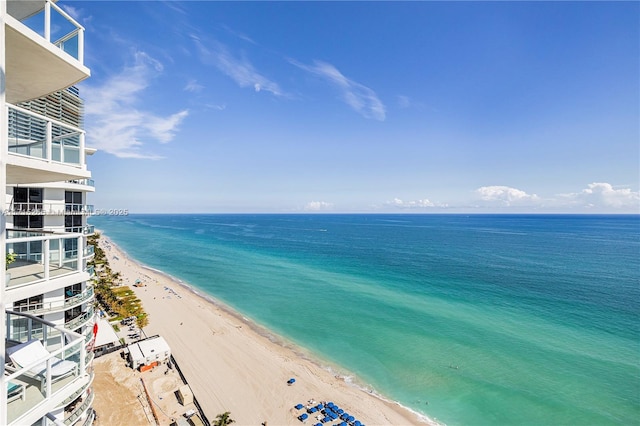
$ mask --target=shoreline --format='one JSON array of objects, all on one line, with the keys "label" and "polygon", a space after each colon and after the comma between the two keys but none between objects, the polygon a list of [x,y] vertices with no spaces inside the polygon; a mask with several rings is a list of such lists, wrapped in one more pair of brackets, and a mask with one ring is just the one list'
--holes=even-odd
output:
[{"label": "shoreline", "polygon": [[[143,264],[129,255],[101,230],[96,230],[100,235],[99,244],[106,254],[112,270],[122,273],[122,284],[130,287],[141,300],[145,310],[149,315],[149,324],[145,329],[146,334],[160,334],[168,341],[175,355],[174,344],[185,340],[171,337],[175,334],[184,334],[183,322],[172,326],[167,325],[168,316],[164,315],[162,325],[153,311],[167,313],[156,309],[174,296],[183,303],[194,302],[198,308],[216,316],[213,324],[206,322],[213,338],[217,335],[216,327],[232,327],[241,332],[247,331],[250,352],[248,361],[255,367],[266,367],[270,369],[291,370],[291,377],[295,377],[295,370],[301,371],[305,381],[313,382],[313,386],[302,386],[300,380],[293,386],[287,388],[301,389],[309,394],[300,396],[297,400],[281,401],[270,407],[262,406],[262,410],[273,414],[266,420],[248,420],[237,409],[235,413],[223,400],[236,400],[235,405],[244,405],[245,389],[225,389],[225,394],[240,393],[234,397],[226,398],[219,394],[212,398],[221,404],[213,413],[205,395],[209,393],[198,385],[194,386],[195,395],[201,402],[209,420],[214,419],[217,414],[229,410],[238,424],[256,424],[267,421],[277,424],[298,425],[297,411],[292,408],[295,403],[306,403],[309,399],[334,401],[360,416],[360,420],[369,425],[384,424],[441,425],[438,421],[411,409],[376,392],[357,378],[354,374],[328,360],[323,360],[314,353],[279,335],[212,296],[163,271]],[[236,361],[233,353],[238,349],[232,344],[228,353],[222,355],[228,358],[225,383],[234,383],[243,375],[232,364]],[[199,381],[204,375],[202,370],[190,368],[193,360],[187,355],[176,355],[178,362],[187,366],[186,376],[190,384]],[[142,279],[145,287],[132,287],[135,279]],[[316,393],[321,389],[336,396],[329,394],[324,397]],[[212,371],[212,378],[219,379],[220,371]],[[272,359],[262,359],[265,349]],[[179,291],[184,290],[184,297],[170,286],[176,286]],[[192,306],[188,309],[198,318],[197,313]],[[267,385],[279,387],[282,383],[275,382]],[[200,337],[198,341],[205,346],[207,342]],[[158,300],[158,292],[164,296]],[[148,294],[152,288],[154,296]],[[281,380],[286,381],[286,373]],[[192,335],[198,331],[191,330]],[[274,409],[281,411],[279,415]]]}]

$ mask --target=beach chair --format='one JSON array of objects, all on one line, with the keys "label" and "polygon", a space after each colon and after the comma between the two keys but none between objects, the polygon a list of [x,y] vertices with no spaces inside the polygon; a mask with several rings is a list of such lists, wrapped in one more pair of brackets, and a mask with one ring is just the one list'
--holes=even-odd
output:
[{"label": "beach chair", "polygon": [[[6,351],[14,366],[6,366],[8,371],[12,370],[16,371],[24,367],[31,365],[36,361],[46,359],[50,354],[39,340],[35,339],[6,349]],[[79,367],[78,363],[53,357],[51,365],[51,372],[52,382],[58,381],[77,372]],[[40,382],[40,389],[44,390],[46,375],[47,365],[46,361],[31,367],[25,375],[34,379]]]},{"label": "beach chair", "polygon": [[18,399],[25,400],[25,389],[24,385],[15,383],[9,381],[7,384],[7,404]]}]

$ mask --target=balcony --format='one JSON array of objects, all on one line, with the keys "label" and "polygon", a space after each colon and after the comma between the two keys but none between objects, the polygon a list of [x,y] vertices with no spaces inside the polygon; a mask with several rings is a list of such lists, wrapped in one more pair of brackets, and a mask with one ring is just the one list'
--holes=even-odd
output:
[{"label": "balcony", "polygon": [[94,399],[95,393],[91,392],[82,400],[75,404],[78,404],[69,411],[65,410],[65,414],[64,425],[72,425],[81,418],[90,409]]},{"label": "balcony", "polygon": [[[83,267],[83,249],[78,250],[78,247],[83,247],[83,236],[78,234],[72,234],[48,232],[38,232],[27,230],[7,230],[7,237],[6,252],[14,255],[15,261],[8,266],[6,282],[7,296],[13,291],[37,283],[43,283],[51,279],[84,272],[83,276],[72,277],[75,282],[85,281],[91,277]],[[50,291],[56,288],[55,284],[48,288],[44,285],[41,290],[43,292]],[[8,299],[19,300],[12,297]]]},{"label": "balcony", "polygon": [[89,77],[90,71],[84,64],[84,28],[63,10],[50,0],[38,1],[11,1],[7,1],[7,15],[5,19],[6,47],[6,102],[16,103],[40,97],[72,85]]},{"label": "balcony", "polygon": [[[20,351],[14,352],[6,359],[5,374],[1,381],[1,386],[20,390],[19,396],[7,399],[6,418],[0,418],[0,424],[11,425],[32,424],[60,406],[65,400],[82,388],[90,381],[90,376],[86,371],[86,354],[83,336],[33,316],[6,310],[6,347],[8,351],[14,350],[21,344],[32,341],[43,351],[27,362],[20,361]],[[55,364],[65,364],[65,372],[57,371]]]},{"label": "balcony", "polygon": [[83,130],[14,105],[7,104],[8,121],[7,132],[8,139],[7,184],[21,184],[51,182],[75,179],[85,179],[90,177],[90,172],[86,170],[85,159],[85,134]]},{"label": "balcony", "polygon": [[80,314],[74,318],[70,320],[65,323],[65,328],[72,330],[77,329],[85,325],[93,320],[94,315],[94,311],[93,307],[89,307],[87,311]]},{"label": "balcony", "polygon": [[36,303],[27,305],[14,306],[13,311],[27,313],[33,315],[41,315],[67,310],[92,300],[94,295],[94,290],[92,286],[88,287],[82,292],[66,298],[62,301]]},{"label": "balcony", "polygon": [[[36,203],[32,202],[26,203],[12,202],[9,207],[6,213],[8,215],[61,215],[92,215],[94,212],[94,206],[92,205],[79,204],[53,203]],[[73,227],[74,231],[66,231],[70,232],[84,233],[83,227]]]}]

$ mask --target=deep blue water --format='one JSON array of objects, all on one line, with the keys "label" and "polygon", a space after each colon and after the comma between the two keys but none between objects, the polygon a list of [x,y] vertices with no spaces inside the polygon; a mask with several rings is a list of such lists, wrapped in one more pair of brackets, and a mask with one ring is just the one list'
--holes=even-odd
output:
[{"label": "deep blue water", "polygon": [[222,301],[257,322],[310,351],[319,362],[346,374],[354,374],[356,382],[446,424],[599,424],[640,424],[640,216],[502,215],[133,215],[126,217],[93,217],[90,221],[138,261],[168,273]]}]

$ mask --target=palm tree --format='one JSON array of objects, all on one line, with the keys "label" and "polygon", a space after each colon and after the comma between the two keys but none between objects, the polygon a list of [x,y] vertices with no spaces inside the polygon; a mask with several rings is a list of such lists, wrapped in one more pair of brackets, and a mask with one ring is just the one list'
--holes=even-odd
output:
[{"label": "palm tree", "polygon": [[216,426],[226,426],[231,424],[232,423],[236,421],[230,418],[230,412],[226,412],[217,415],[216,420],[213,425]]}]

